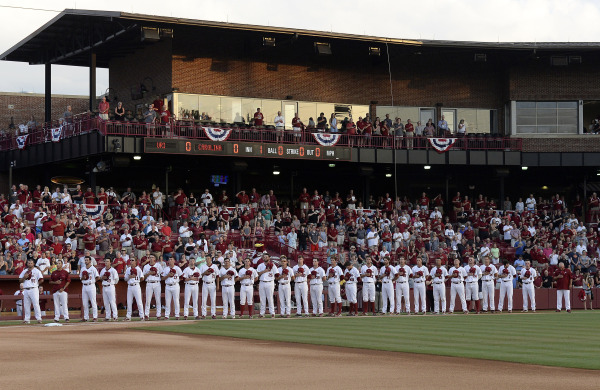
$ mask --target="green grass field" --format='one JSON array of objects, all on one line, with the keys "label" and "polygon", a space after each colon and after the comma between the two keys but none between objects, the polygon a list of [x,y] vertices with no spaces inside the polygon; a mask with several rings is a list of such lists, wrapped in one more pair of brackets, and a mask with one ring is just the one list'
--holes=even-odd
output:
[{"label": "green grass field", "polygon": [[205,320],[172,325],[138,328],[147,331],[158,331],[189,334],[207,335],[344,347],[484,359],[554,366],[600,370],[600,360],[598,356],[600,341],[599,327],[600,311],[577,312],[571,314],[555,312],[503,315],[477,315],[374,317],[308,318],[280,320]]}]

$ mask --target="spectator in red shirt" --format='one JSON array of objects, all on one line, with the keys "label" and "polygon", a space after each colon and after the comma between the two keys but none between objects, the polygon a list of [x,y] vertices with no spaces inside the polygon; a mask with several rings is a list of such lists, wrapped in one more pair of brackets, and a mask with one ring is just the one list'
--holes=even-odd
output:
[{"label": "spectator in red shirt", "polygon": [[260,112],[260,108],[257,108],[257,110],[255,114],[254,115],[254,125],[257,126],[263,126],[263,123],[264,117],[261,111]]},{"label": "spectator in red shirt", "polygon": [[88,188],[84,195],[85,204],[95,204],[95,195],[91,188]]},{"label": "spectator in red shirt", "polygon": [[96,253],[96,236],[93,232],[92,228],[88,228],[87,233],[83,236],[84,248],[85,250],[89,251],[91,255],[95,255]]}]

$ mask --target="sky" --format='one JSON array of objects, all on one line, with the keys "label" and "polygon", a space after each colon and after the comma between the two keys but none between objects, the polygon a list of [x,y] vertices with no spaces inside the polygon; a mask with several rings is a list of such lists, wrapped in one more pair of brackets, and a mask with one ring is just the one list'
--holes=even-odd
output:
[{"label": "sky", "polygon": [[[600,0],[394,0],[318,0],[291,1],[287,0],[186,0],[166,1],[162,0],[128,1],[124,0],[82,1],[0,0],[0,13],[2,20],[0,27],[0,53],[4,52],[43,25],[65,8],[98,9],[98,4],[102,4],[102,10],[118,11],[216,21],[319,30],[397,38],[499,42],[600,42]],[[44,92],[44,66],[0,61],[0,92]],[[88,88],[88,68],[56,66],[52,68],[52,93],[86,95]],[[97,76],[97,93],[108,89],[108,70],[100,69]]]}]

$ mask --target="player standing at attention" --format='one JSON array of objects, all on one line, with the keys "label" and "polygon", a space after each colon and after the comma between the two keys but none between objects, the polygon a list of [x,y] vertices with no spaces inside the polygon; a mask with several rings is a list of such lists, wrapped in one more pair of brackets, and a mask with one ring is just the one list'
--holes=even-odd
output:
[{"label": "player standing at attention", "polygon": [[103,302],[105,309],[105,321],[110,321],[112,314],[112,319],[117,322],[118,318],[118,314],[116,300],[115,286],[119,281],[119,277],[116,269],[111,266],[111,259],[109,258],[104,259],[105,267],[100,272],[100,277],[102,281],[102,288]]},{"label": "player standing at attention", "polygon": [[426,313],[426,289],[425,284],[429,275],[427,267],[422,264],[422,258],[418,256],[417,260],[417,264],[412,269],[413,286],[414,304],[414,310],[416,315],[419,311],[419,307],[421,310],[421,312],[424,316]]},{"label": "player standing at attention", "polygon": [[562,310],[562,302],[564,297],[565,310],[569,313],[571,313],[570,298],[570,292],[572,288],[572,274],[569,268],[565,268],[565,263],[561,261],[558,265],[558,269],[554,273],[553,279],[556,283],[557,293],[557,306],[556,311],[559,312]]},{"label": "player standing at attention", "polygon": [[96,298],[96,283],[100,278],[96,268],[92,264],[90,256],[85,256],[84,261],[85,265],[80,269],[80,277],[82,284],[82,303],[84,310],[84,317],[80,322],[85,322],[89,320],[89,306],[91,303],[92,309],[93,322],[96,322],[98,314]]},{"label": "player standing at attention", "polygon": [[275,313],[273,297],[274,291],[274,278],[277,271],[275,264],[270,260],[270,256],[265,252],[262,257],[263,262],[257,266],[257,270],[260,280],[259,290],[260,302],[260,313],[259,318],[263,318],[265,314],[267,303],[271,315],[271,319],[275,317]]},{"label": "player standing at attention", "polygon": [[389,256],[384,256],[384,265],[380,271],[380,278],[382,285],[382,298],[383,302],[382,309],[382,315],[387,314],[388,310],[388,300],[389,302],[389,312],[390,314],[394,312],[395,301],[394,294],[393,281],[395,278],[395,267],[390,265],[390,260]]},{"label": "player standing at attention", "polygon": [[440,258],[436,258],[436,265],[431,269],[430,274],[431,282],[433,283],[434,303],[434,314],[440,314],[440,305],[441,307],[441,313],[445,315],[446,309],[446,292],[445,281],[448,275],[446,268],[442,267]]},{"label": "player standing at attention", "polygon": [[323,291],[323,283],[325,280],[325,271],[320,267],[317,259],[313,259],[313,266],[310,270],[310,274],[307,276],[310,281],[310,290],[311,302],[313,310],[313,316],[323,316],[323,299],[322,295]]},{"label": "player standing at attention", "polygon": [[450,268],[448,278],[451,278],[451,295],[449,309],[449,313],[452,314],[454,310],[456,295],[458,295],[461,303],[461,307],[464,314],[468,314],[468,307],[465,298],[465,293],[463,280],[468,276],[464,268],[460,266],[460,261],[457,257],[454,261],[454,266]]},{"label": "player standing at attention", "polygon": [[280,313],[281,317],[289,318],[291,313],[291,281],[294,275],[294,272],[292,268],[288,266],[287,256],[282,255],[280,258],[281,266],[278,270],[276,277],[278,284],[278,290],[280,309]]},{"label": "player standing at attention", "polygon": [[224,259],[224,266],[220,269],[219,274],[219,279],[222,289],[223,313],[223,319],[226,319],[229,311],[232,318],[235,319],[235,302],[234,304],[235,291],[234,287],[236,278],[238,274],[234,267],[232,266],[229,258],[228,257]]},{"label": "player standing at attention", "polygon": [[376,268],[372,262],[371,256],[367,255],[366,258],[366,264],[361,267],[360,276],[363,282],[363,315],[366,315],[369,311],[370,305],[372,308],[372,312],[375,316],[375,281],[378,274],[377,266]]},{"label": "player standing at attention", "polygon": [[512,313],[513,295],[513,279],[516,275],[516,271],[514,267],[509,264],[508,260],[504,260],[498,271],[498,276],[501,280],[500,291],[500,297],[498,305],[498,312],[502,312],[503,308],[504,300],[505,296],[507,297],[508,305],[507,305],[509,313]]},{"label": "player standing at attention", "polygon": [[24,312],[24,324],[30,324],[31,309],[33,305],[34,315],[38,323],[42,323],[42,319],[39,301],[39,286],[43,281],[43,276],[39,270],[35,266],[34,260],[28,259],[26,263],[27,268],[20,273],[19,278],[20,281],[23,285],[23,302],[22,309]]},{"label": "player standing at attention", "polygon": [[306,316],[310,315],[309,314],[308,299],[308,293],[307,276],[309,272],[309,267],[305,266],[303,256],[299,255],[298,258],[298,264],[293,268],[294,274],[293,278],[294,278],[295,285],[294,289],[297,308],[296,316],[301,316],[303,307]]},{"label": "player standing at attention", "polygon": [[357,291],[357,284],[360,277],[360,273],[357,268],[354,267],[351,261],[347,263],[347,268],[344,275],[346,295],[347,299],[349,303],[349,316],[358,316]]},{"label": "player standing at attention", "polygon": [[399,264],[396,268],[396,273],[394,279],[396,283],[396,313],[400,314],[402,310],[401,309],[402,298],[404,298],[405,310],[408,316],[410,313],[409,279],[412,275],[412,271],[410,267],[406,263],[405,257],[401,256],[399,260]]},{"label": "player standing at attention", "polygon": [[202,314],[201,318],[205,319],[207,312],[206,300],[210,295],[211,307],[211,318],[216,320],[216,292],[217,288],[216,283],[219,270],[218,266],[212,262],[212,256],[206,256],[206,263],[202,264],[200,268],[200,272],[202,276],[202,301],[201,308]]},{"label": "player standing at attention", "polygon": [[142,299],[141,288],[140,284],[143,279],[142,271],[137,265],[137,259],[131,258],[129,267],[126,270],[124,276],[125,281],[128,283],[127,298],[127,311],[125,321],[130,321],[132,313],[133,301],[135,299],[138,309],[140,320],[144,322],[144,309]]},{"label": "player standing at attention", "polygon": [[343,272],[337,264],[337,259],[335,256],[331,258],[331,266],[327,269],[328,291],[328,295],[330,303],[330,316],[340,316],[342,309],[342,303],[340,291],[340,280],[343,274]]},{"label": "player standing at attention", "polygon": [[521,271],[520,277],[522,283],[523,305],[523,312],[528,312],[528,304],[530,304],[532,312],[536,311],[535,291],[534,287],[533,282],[537,276],[537,273],[535,269],[531,268],[531,261],[526,259],[525,263],[525,267]]},{"label": "player standing at attention", "polygon": [[149,262],[143,266],[143,274],[146,285],[145,320],[149,320],[150,310],[152,298],[154,297],[156,308],[156,316],[157,320],[160,320],[162,311],[161,298],[162,291],[161,284],[161,275],[163,271],[162,266],[156,262],[156,257],[152,254],[148,254]]},{"label": "player standing at attention", "polygon": [[70,275],[67,271],[63,269],[63,261],[60,259],[56,261],[57,269],[52,272],[49,283],[52,285],[52,291],[54,303],[54,314],[55,312],[54,322],[59,322],[61,314],[65,321],[69,323],[68,300],[68,294],[67,289],[70,283]]},{"label": "player standing at attention", "polygon": [[165,319],[168,320],[171,312],[171,305],[173,305],[175,319],[178,320],[180,315],[180,279],[182,272],[179,266],[175,265],[175,258],[171,257],[168,261],[167,267],[164,268],[162,274],[162,278],[165,282]]},{"label": "player standing at attention", "polygon": [[183,271],[183,276],[185,284],[184,291],[184,320],[187,320],[188,315],[189,311],[189,307],[190,299],[192,300],[193,314],[195,319],[199,319],[198,301],[199,285],[200,276],[201,274],[200,269],[197,268],[195,264],[195,259],[190,258],[188,267]]},{"label": "player standing at attention", "polygon": [[464,269],[467,275],[466,280],[466,286],[465,291],[467,306],[472,302],[471,306],[471,310],[474,310],[478,315],[480,311],[479,300],[479,290],[478,281],[481,276],[481,269],[475,265],[475,259],[471,256],[468,261],[468,265],[465,266]]},{"label": "player standing at attention", "polygon": [[484,264],[480,268],[482,276],[483,307],[483,312],[488,312],[488,307],[492,314],[495,312],[495,280],[497,273],[496,267],[492,264],[490,264],[490,256],[484,256]]},{"label": "player standing at attention", "polygon": [[240,316],[243,316],[245,307],[248,310],[249,319],[253,319],[253,311],[254,305],[253,301],[254,291],[254,284],[258,277],[258,275],[255,269],[251,267],[251,260],[247,257],[244,261],[244,268],[240,269],[238,273],[238,278],[235,280],[240,282]]}]

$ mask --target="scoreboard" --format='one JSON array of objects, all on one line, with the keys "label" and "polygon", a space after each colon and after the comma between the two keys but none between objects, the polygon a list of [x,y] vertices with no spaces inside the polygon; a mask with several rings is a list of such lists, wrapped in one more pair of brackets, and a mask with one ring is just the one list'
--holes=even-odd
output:
[{"label": "scoreboard", "polygon": [[276,144],[266,144],[254,142],[219,141],[176,139],[152,138],[144,138],[144,149],[145,153],[183,154],[192,155],[230,156],[249,157],[281,158],[296,159],[319,160],[350,161],[352,153],[352,148],[347,147],[335,146],[330,147],[318,145]]}]

